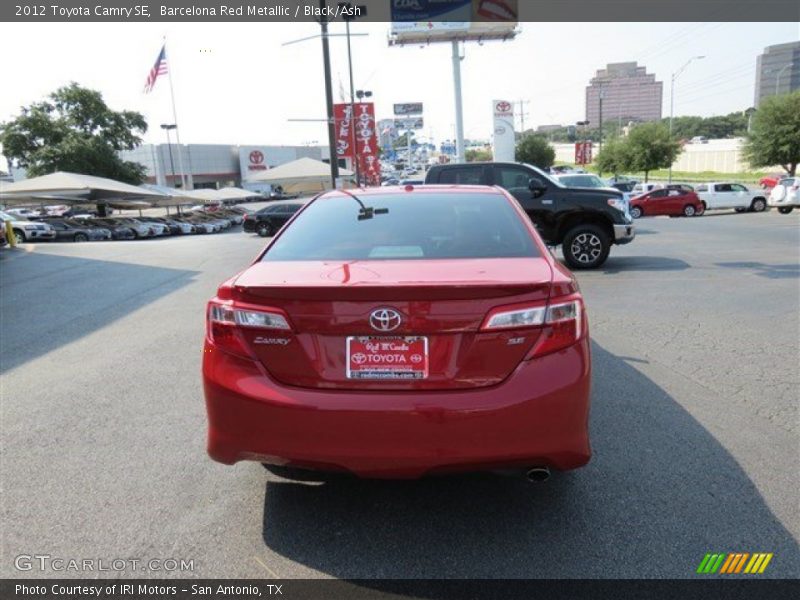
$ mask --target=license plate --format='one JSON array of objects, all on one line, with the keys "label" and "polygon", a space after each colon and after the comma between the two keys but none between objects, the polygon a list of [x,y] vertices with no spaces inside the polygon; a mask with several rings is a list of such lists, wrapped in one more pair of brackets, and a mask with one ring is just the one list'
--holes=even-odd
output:
[{"label": "license plate", "polygon": [[428,337],[363,337],[351,336],[346,339],[347,351],[347,379],[377,379],[388,380],[423,379],[428,376]]}]

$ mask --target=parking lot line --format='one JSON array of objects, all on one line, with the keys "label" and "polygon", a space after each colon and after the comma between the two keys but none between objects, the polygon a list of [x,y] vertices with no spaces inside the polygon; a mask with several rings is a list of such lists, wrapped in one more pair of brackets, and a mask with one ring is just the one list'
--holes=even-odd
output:
[{"label": "parking lot line", "polygon": [[277,579],[281,578],[262,560],[257,556],[253,556],[254,560],[267,571],[272,578]]}]

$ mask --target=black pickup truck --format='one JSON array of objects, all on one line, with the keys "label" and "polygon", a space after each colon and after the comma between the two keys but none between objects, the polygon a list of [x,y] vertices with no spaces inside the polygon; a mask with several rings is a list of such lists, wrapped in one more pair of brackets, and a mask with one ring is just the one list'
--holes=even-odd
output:
[{"label": "black pickup truck", "polygon": [[504,188],[516,198],[533,222],[547,245],[561,245],[565,261],[573,269],[588,269],[600,267],[607,258],[612,244],[626,244],[634,239],[635,229],[622,193],[613,189],[579,188],[566,187],[531,165],[516,163],[474,163],[433,165],[427,172],[425,184],[497,185]]}]

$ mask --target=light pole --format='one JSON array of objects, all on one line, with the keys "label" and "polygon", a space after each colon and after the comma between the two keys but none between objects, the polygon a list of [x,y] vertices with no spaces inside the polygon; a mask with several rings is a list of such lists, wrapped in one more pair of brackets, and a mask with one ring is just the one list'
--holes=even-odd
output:
[{"label": "light pole", "polygon": [[601,86],[599,93],[599,111],[598,140],[599,150],[602,150],[603,132],[603,107],[604,91]]},{"label": "light pole", "polygon": [[358,7],[358,11],[353,11],[353,5],[348,2],[341,2],[338,7],[343,8],[343,19],[346,25],[347,48],[350,92],[350,118],[351,138],[353,146],[353,151],[352,153],[357,185],[360,185],[360,167],[358,157],[358,148],[355,127],[355,98],[354,81],[351,46],[350,22],[355,19],[356,12],[360,15],[362,9],[365,16],[366,14],[366,6],[362,6]]},{"label": "light pole", "polygon": [[[705,59],[704,55],[691,57],[682,67],[672,74],[671,78],[670,95],[670,107],[669,130],[670,139],[672,138],[674,111],[674,101],[675,81],[686,68],[695,60]],[[669,170],[668,183],[672,183],[672,164],[670,164]]]},{"label": "light pole", "polygon": [[173,179],[172,183],[172,187],[176,187],[175,184],[176,177],[173,156],[172,152],[170,134],[169,135],[170,130],[176,129],[177,125],[175,124],[161,124],[160,127],[166,131],[167,138],[168,142],[168,149],[170,160],[171,170]]}]

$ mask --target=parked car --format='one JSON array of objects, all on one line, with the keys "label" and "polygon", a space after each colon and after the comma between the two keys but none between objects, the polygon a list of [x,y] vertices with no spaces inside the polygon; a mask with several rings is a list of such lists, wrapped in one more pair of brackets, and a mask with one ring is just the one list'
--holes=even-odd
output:
[{"label": "parked car", "polygon": [[400,184],[400,180],[396,178],[392,177],[391,177],[384,180],[381,185],[384,186],[395,186]]},{"label": "parked car", "polygon": [[631,191],[631,197],[634,198],[638,196],[643,194],[648,193],[656,189],[661,189],[665,186],[660,183],[644,182],[640,182],[635,185]]},{"label": "parked car", "polygon": [[219,226],[216,226],[209,222],[198,220],[200,219],[193,219],[186,215],[183,214],[172,218],[178,222],[193,227],[196,233],[213,233],[219,230]]},{"label": "parked car", "polygon": [[626,215],[629,209],[629,202],[631,197],[630,193],[610,185],[605,181],[595,174],[581,173],[571,173],[567,174],[555,175],[552,177],[567,187],[589,188],[593,189],[616,190],[621,191],[623,195],[623,199],[626,204]]},{"label": "parked car", "polygon": [[88,217],[90,218],[76,218],[77,221],[90,226],[94,226],[104,228],[110,231],[112,241],[113,240],[130,240],[136,238],[134,231],[129,227],[118,225],[114,225],[101,219],[97,219]]},{"label": "parked car", "polygon": [[780,180],[789,177],[788,173],[773,173],[764,177],[759,180],[759,184],[762,189],[771,189],[775,187]]},{"label": "parked car", "polygon": [[627,244],[635,238],[633,219],[626,213],[627,205],[621,191],[606,189],[569,188],[537,168],[530,165],[518,163],[475,163],[436,165],[429,170],[425,184],[460,184],[497,185],[509,191],[520,203],[548,245],[561,245],[564,257],[570,267],[578,269],[598,268],[606,261],[612,244]]},{"label": "parked car", "polygon": [[591,458],[588,427],[591,369],[588,327],[583,300],[574,276],[552,256],[524,212],[509,193],[494,187],[418,187],[412,191],[377,187],[366,190],[328,192],[312,200],[275,236],[251,266],[221,286],[208,305],[202,375],[209,425],[207,439],[210,458],[226,464],[252,459],[285,476],[301,477],[310,470],[346,472],[365,477],[412,478],[432,473],[510,468],[540,481],[553,469],[566,470],[584,466]]},{"label": "parked car", "polygon": [[42,240],[49,241],[56,239],[56,233],[52,226],[46,223],[38,222],[34,222],[24,218],[0,211],[0,220],[4,222],[11,222],[16,244],[21,244],[30,241],[38,241]]},{"label": "parked car", "polygon": [[226,207],[221,209],[214,213],[214,217],[219,217],[227,219],[231,221],[233,225],[241,225],[244,219],[244,215],[238,211],[234,210],[230,207]]},{"label": "parked car", "polygon": [[135,239],[139,239],[153,237],[155,234],[155,230],[148,224],[125,218],[112,218],[104,217],[102,218],[92,219],[99,224],[106,224],[115,228],[121,227],[130,229],[133,233]]},{"label": "parked car", "polygon": [[185,224],[180,224],[164,218],[154,217],[139,217],[137,220],[143,223],[160,225],[166,228],[166,235],[179,235],[185,233],[185,231],[191,233],[191,228]]},{"label": "parked car", "polygon": [[54,228],[56,235],[56,241],[67,241],[80,242],[104,240],[112,238],[109,230],[87,225],[77,221],[61,219],[49,219],[48,224]]},{"label": "parked car", "polygon": [[697,194],[707,210],[728,209],[733,208],[740,212],[748,210],[756,212],[763,212],[767,207],[766,195],[761,191],[752,191],[742,184],[729,182],[715,182],[706,184],[701,184],[696,187]]},{"label": "parked car", "polygon": [[704,206],[694,191],[687,191],[680,188],[654,190],[632,199],[630,208],[630,212],[633,218],[637,219],[643,216],[659,216],[663,215],[676,216],[682,215],[689,217],[702,215],[704,211]]},{"label": "parked car", "polygon": [[262,237],[269,237],[275,235],[286,223],[304,205],[301,203],[284,203],[278,204],[270,205],[254,213],[246,215],[243,225],[243,232],[256,233]]},{"label": "parked car", "polygon": [[772,189],[768,201],[769,206],[778,208],[779,213],[784,214],[790,214],[794,208],[800,208],[800,177],[787,177],[779,181]]},{"label": "parked car", "polygon": [[616,181],[614,182],[609,182],[609,186],[619,190],[625,193],[631,194],[635,187],[637,182],[631,181]]},{"label": "parked car", "polygon": [[22,208],[10,208],[5,210],[6,213],[15,217],[20,217],[25,219],[29,219],[32,217],[37,217],[40,215],[40,211],[38,209]]}]

